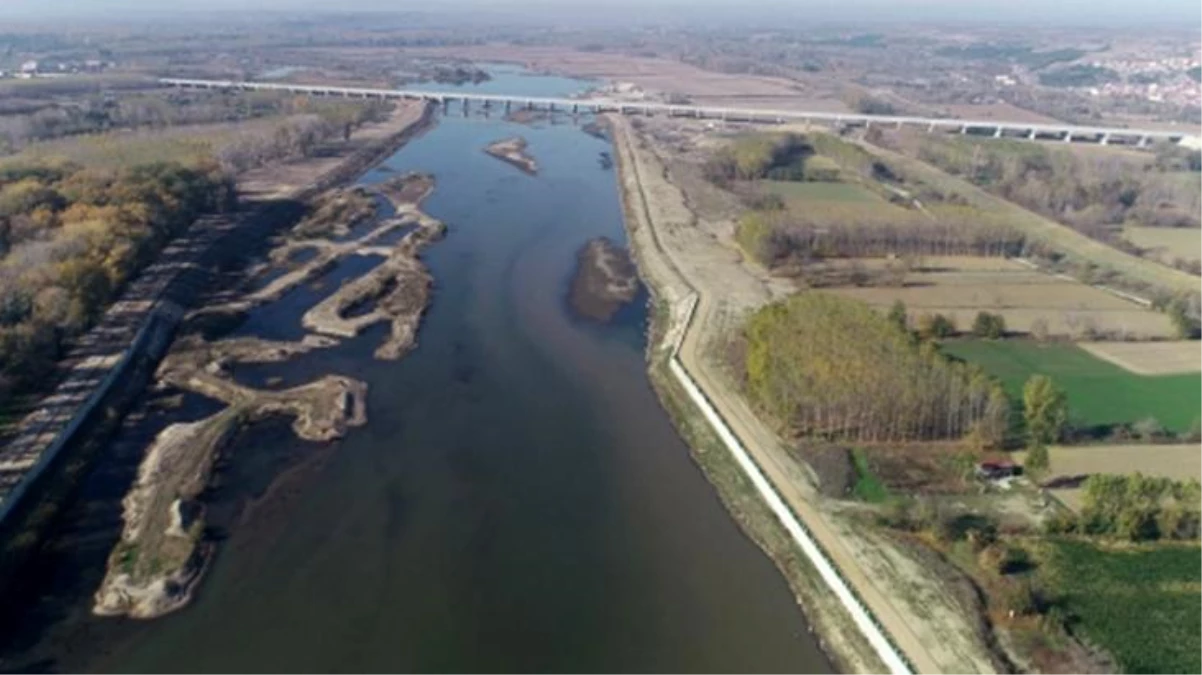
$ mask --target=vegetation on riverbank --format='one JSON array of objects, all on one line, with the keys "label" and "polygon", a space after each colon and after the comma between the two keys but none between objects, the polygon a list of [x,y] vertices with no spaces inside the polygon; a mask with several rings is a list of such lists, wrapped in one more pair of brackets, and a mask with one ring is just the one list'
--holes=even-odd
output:
[{"label": "vegetation on riverbank", "polygon": [[[15,157],[0,159],[0,164],[57,158],[91,166],[124,167],[133,162],[211,156],[222,161],[228,169],[241,170],[275,157],[304,156],[319,142],[345,136],[363,124],[381,119],[389,105],[376,101],[347,101],[300,98],[281,92],[241,92],[236,98],[209,91],[159,90],[153,80],[128,80],[129,90],[121,97],[89,89],[105,83],[81,79],[76,81],[30,80],[28,85],[15,87],[15,92],[25,97],[27,112],[0,116],[0,156],[16,152]],[[80,98],[64,105],[61,97],[65,92]],[[17,82],[7,82],[4,87],[12,90]]]},{"label": "vegetation on riverbank", "polygon": [[752,402],[791,434],[852,441],[895,442],[921,439],[958,438],[971,433],[984,445],[999,444],[1005,429],[1008,404],[1002,390],[979,369],[947,360],[929,343],[917,344],[909,333],[865,304],[818,292],[797,294],[782,302],[767,306],[751,316],[743,332],[745,344],[735,366],[745,374],[747,393]]},{"label": "vegetation on riverbank", "polygon": [[0,397],[7,398],[45,380],[67,341],[88,328],[134,275],[151,262],[169,241],[202,214],[229,209],[235,200],[232,179],[214,163],[187,166],[176,163],[158,163],[113,170],[85,169],[75,165],[33,165],[0,170],[0,346]]}]

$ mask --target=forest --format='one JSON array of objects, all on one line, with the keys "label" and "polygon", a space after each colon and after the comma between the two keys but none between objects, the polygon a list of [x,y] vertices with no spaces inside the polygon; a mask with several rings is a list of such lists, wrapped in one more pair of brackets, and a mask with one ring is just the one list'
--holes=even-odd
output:
[{"label": "forest", "polygon": [[34,386],[49,375],[67,340],[88,328],[133,275],[149,263],[171,238],[190,225],[198,215],[232,208],[236,195],[232,178],[214,161],[191,166],[174,163],[155,163],[114,170],[85,169],[74,165],[39,165],[0,168],[0,401]]},{"label": "forest", "polygon": [[840,441],[863,442],[895,442],[972,437],[983,447],[1001,444],[1007,425],[1009,404],[1000,384],[972,365],[950,361],[940,354],[932,342],[918,341],[899,324],[861,302],[814,291],[801,293],[758,310],[746,323],[740,347],[732,350],[735,368],[742,373],[750,401],[791,434],[817,436]]}]

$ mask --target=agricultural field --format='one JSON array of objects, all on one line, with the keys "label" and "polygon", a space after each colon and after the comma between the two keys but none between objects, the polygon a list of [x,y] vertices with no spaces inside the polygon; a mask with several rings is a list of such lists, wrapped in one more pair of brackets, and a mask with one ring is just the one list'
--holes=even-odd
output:
[{"label": "agricultural field", "polygon": [[[1045,323],[1048,334],[1078,337],[1094,334],[1110,334],[1142,338],[1164,338],[1174,335],[1173,325],[1167,316],[1101,290],[1066,278],[1049,275],[1007,259],[957,256],[921,258],[917,270],[907,274],[903,287],[851,287],[831,289],[834,293],[858,299],[886,309],[897,300],[904,302],[912,320],[923,314],[941,313],[954,320],[958,329],[967,331],[980,310],[1004,315],[1008,331],[1029,332],[1037,322]],[[870,268],[883,262],[866,260],[862,263]]]},{"label": "agricultural field", "polygon": [[[1049,468],[1044,483],[1052,485],[1049,490],[1058,500],[1073,510],[1079,510],[1082,505],[1083,478],[1093,474],[1133,474],[1137,472],[1147,476],[1163,477],[1175,480],[1202,479],[1202,447],[1197,443],[1181,444],[1151,444],[1072,446],[1054,446],[1049,449]],[[1015,460],[1021,463],[1025,462],[1025,453],[1015,453]]]},{"label": "agricultural field", "polygon": [[1115,364],[1133,373],[1144,375],[1154,375],[1195,372],[1202,371],[1202,345],[1196,341],[1175,340],[1175,341],[1143,342],[1082,342],[1077,344],[1095,356]]},{"label": "agricultural field", "polygon": [[1202,229],[1194,228],[1176,228],[1130,225],[1123,228],[1123,238],[1135,245],[1148,251],[1146,255],[1167,264],[1173,264],[1175,260],[1194,261],[1202,260]]},{"label": "agricultural field", "polygon": [[981,365],[987,371],[1000,379],[1012,400],[1021,402],[1022,386],[1030,376],[1037,373],[1048,375],[1067,394],[1070,424],[1077,427],[1092,427],[1130,424],[1153,417],[1168,430],[1177,433],[1187,433],[1196,422],[1202,409],[1202,376],[1196,373],[1151,376],[1137,375],[1096,357],[1076,345],[1065,343],[1043,343],[1016,339],[995,341],[966,339],[945,341],[942,346],[944,352],[958,358]]},{"label": "agricultural field", "polygon": [[1117,660],[1121,672],[1140,673],[1202,673],[1202,612],[1199,607],[1201,551],[1197,542],[1114,547],[1071,539],[1052,539],[1035,546],[1040,578],[1051,587],[1073,630],[1109,651]]},{"label": "agricultural field", "polygon": [[1093,239],[1069,226],[990,193],[966,180],[942,171],[933,165],[904,154],[876,146],[871,146],[872,153],[887,161],[910,180],[924,183],[945,193],[959,195],[970,205],[1001,218],[1032,240],[1041,242],[1077,260],[1086,261],[1116,271],[1129,281],[1175,292],[1197,292],[1198,277],[1168,267],[1156,261],[1126,253],[1098,240]]}]

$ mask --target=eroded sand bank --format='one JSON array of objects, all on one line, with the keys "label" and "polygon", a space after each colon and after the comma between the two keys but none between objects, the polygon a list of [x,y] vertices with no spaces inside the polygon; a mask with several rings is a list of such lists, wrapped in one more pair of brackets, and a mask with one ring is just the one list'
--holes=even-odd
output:
[{"label": "eroded sand bank", "polygon": [[[204,508],[198,498],[210,480],[216,460],[246,424],[274,415],[292,416],[292,430],[299,438],[318,442],[338,439],[351,428],[366,424],[366,383],[333,373],[285,390],[259,389],[235,381],[233,370],[238,363],[283,363],[301,354],[333,347],[374,323],[390,320],[393,330],[376,351],[377,358],[399,358],[414,346],[419,322],[429,301],[432,278],[419,257],[421,250],[442,235],[446,227],[420,210],[421,201],[433,190],[433,179],[423,174],[405,174],[370,189],[370,196],[389,200],[396,214],[354,239],[351,227],[364,221],[364,190],[334,191],[317,204],[312,212],[329,223],[308,218],[268,255],[274,265],[291,267],[260,287],[194,313],[193,319],[243,316],[249,309],[277,300],[289,290],[328,272],[344,256],[355,254],[385,255],[385,262],[342,287],[303,314],[301,324],[315,332],[295,341],[273,341],[250,336],[209,341],[198,333],[179,339],[156,373],[156,382],[221,401],[226,407],[206,419],[170,425],[155,438],[141,464],[134,484],[123,501],[124,530],[109,559],[106,575],[94,597],[94,613],[152,619],[185,606],[203,573],[211,545],[204,540]],[[382,242],[387,234],[408,229],[393,246]],[[298,265],[295,261],[300,250],[316,251]]]},{"label": "eroded sand bank", "polygon": [[519,135],[493,142],[485,148],[485,152],[499,159],[508,163],[529,174],[536,174],[538,170],[537,162],[526,152],[527,141]]}]

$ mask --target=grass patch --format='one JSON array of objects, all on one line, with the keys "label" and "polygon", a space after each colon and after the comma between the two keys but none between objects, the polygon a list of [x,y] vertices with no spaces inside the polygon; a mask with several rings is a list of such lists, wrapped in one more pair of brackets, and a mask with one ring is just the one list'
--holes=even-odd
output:
[{"label": "grass patch", "polygon": [[781,197],[789,208],[802,209],[816,201],[842,203],[887,205],[887,203],[872,191],[858,184],[837,182],[810,182],[764,181],[760,183],[765,192],[775,194]]},{"label": "grass patch", "polygon": [[857,479],[852,491],[858,499],[871,503],[882,503],[888,500],[891,496],[888,489],[875,474],[869,465],[864,450],[854,448],[851,452]]},{"label": "grass patch", "polygon": [[1153,416],[1167,429],[1179,433],[1188,431],[1202,408],[1202,375],[1195,373],[1147,376],[1131,373],[1115,365],[1097,358],[1075,345],[1062,343],[1044,344],[1027,340],[982,341],[976,340],[954,340],[943,343],[942,351],[955,357],[981,365],[988,372],[1001,380],[1010,399],[1021,405],[1023,385],[1030,375],[1038,373],[1048,375],[1066,392],[1070,411],[1070,423],[1079,427],[1109,426],[1132,423]]},{"label": "grass patch", "polygon": [[1059,595],[1058,604],[1067,612],[1070,629],[1111,652],[1119,662],[1124,672],[1139,673],[1202,672],[1202,612],[1199,607],[1200,565],[1202,554],[1198,544],[1161,544],[1119,549],[1109,549],[1089,542],[1074,540],[1051,540],[1038,547],[1043,564],[1039,573]]}]

